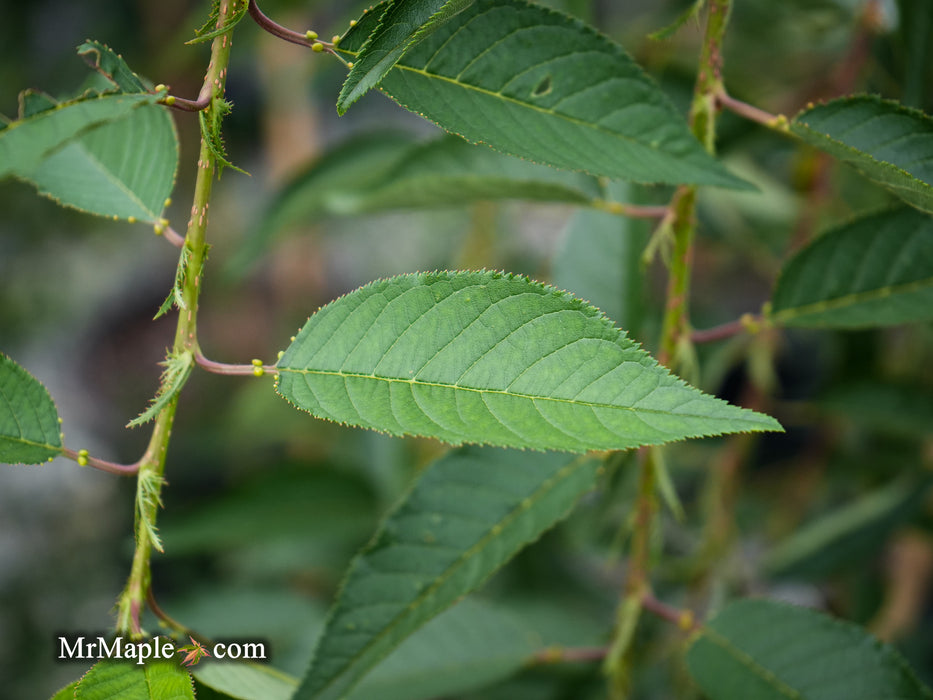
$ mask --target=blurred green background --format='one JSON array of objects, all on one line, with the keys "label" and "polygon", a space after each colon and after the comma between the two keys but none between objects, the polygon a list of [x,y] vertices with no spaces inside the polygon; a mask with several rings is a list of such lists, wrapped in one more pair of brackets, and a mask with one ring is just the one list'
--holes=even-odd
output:
[{"label": "blurred green background", "polygon": [[[925,488],[933,457],[933,329],[928,325],[852,333],[783,333],[766,352],[747,337],[700,348],[700,386],[738,402],[754,373],[767,374],[754,358],[776,354],[774,414],[789,428],[785,436],[764,438],[748,448],[736,509],[740,538],[717,566],[716,586],[702,597],[715,602],[738,592],[768,594],[822,607],[883,632],[898,643],[928,682],[933,678],[930,510]],[[211,637],[269,637],[276,666],[300,675],[344,567],[412,477],[445,448],[431,441],[395,439],[315,421],[274,396],[270,379],[223,378],[196,372],[182,396],[168,463],[161,526],[167,554],[155,558],[153,587],[166,613]],[[339,120],[333,105],[345,71],[337,61],[276,41],[246,21],[237,32],[227,91],[235,107],[224,132],[230,158],[252,176],[226,171],[211,202],[210,255],[201,306],[200,342],[207,357],[225,362],[271,361],[318,306],[378,276],[446,267],[495,267],[550,280],[564,263],[563,279],[586,280],[597,260],[565,249],[568,227],[604,225],[575,219],[572,207],[510,203],[310,221],[286,235],[244,276],[231,275],[228,263],[287,176],[353,134],[389,127],[430,135],[438,130],[373,92]],[[133,462],[143,451],[149,432],[121,427],[142,410],[158,385],[159,363],[174,334],[174,317],[151,321],[172,284],[178,253],[144,226],[114,223],[59,208],[21,182],[0,182],[0,348],[47,384],[63,418],[67,445],[113,461]],[[132,483],[60,460],[48,465],[0,468],[0,673],[7,698],[43,698],[84,672],[85,666],[54,663],[55,634],[106,631],[132,555]],[[926,0],[866,3],[859,0],[737,0],[725,58],[729,92],[772,112],[792,113],[811,100],[853,91],[875,92],[933,112],[933,5]],[[696,327],[708,327],[759,310],[787,253],[828,225],[888,203],[885,195],[855,174],[749,123],[724,114],[720,152],[732,169],[760,184],[761,194],[703,193],[692,308]],[[88,37],[110,44],[137,72],[183,96],[197,95],[208,54],[206,45],[184,46],[207,15],[208,2],[4,1],[0,33],[0,113],[15,117],[19,90],[35,87],[57,96],[74,93],[89,73],[73,49]],[[570,520],[520,556],[483,591],[536,624],[544,643],[605,645],[623,572],[618,545],[635,487],[622,455],[601,492],[584,501]],[[623,44],[685,110],[689,100],[700,36],[693,22],[667,42],[645,37],[674,20],[687,2],[548,2],[582,18]],[[705,441],[673,450],[669,464],[688,513],[683,523],[664,513],[665,550],[657,590],[688,605],[699,586],[686,565],[702,540],[707,466],[732,454],[722,442]],[[655,262],[620,300],[597,288],[584,293],[653,350],[664,287],[663,269]],[[477,698],[601,698],[596,663],[530,670]],[[261,7],[281,24],[326,35],[340,34],[365,3],[268,1]],[[676,647],[651,621],[641,650],[635,697],[654,698],[686,687],[671,681],[663,658]],[[182,157],[169,220],[182,233],[195,171],[197,119],[176,113]],[[629,201],[664,202],[670,191],[628,188]],[[629,224],[634,247],[619,255],[639,256],[648,228]],[[826,521],[838,507],[869,502],[843,522]],[[807,522],[819,529],[791,548],[787,539]],[[891,605],[906,606],[907,621],[892,623]],[[920,581],[913,593],[897,582]]]}]

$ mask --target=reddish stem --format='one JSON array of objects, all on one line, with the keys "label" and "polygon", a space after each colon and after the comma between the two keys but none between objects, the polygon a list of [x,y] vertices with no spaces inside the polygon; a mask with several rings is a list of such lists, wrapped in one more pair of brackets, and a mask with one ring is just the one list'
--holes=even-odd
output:
[{"label": "reddish stem", "polygon": [[249,0],[248,11],[251,18],[263,29],[274,36],[287,42],[306,47],[311,48],[316,44],[320,44],[324,50],[336,56],[336,52],[332,44],[318,39],[310,39],[307,34],[291,30],[275,22],[261,11],[255,0]]},{"label": "reddish stem", "polygon": [[119,464],[110,462],[86,455],[81,455],[77,451],[67,448],[63,448],[62,455],[67,458],[80,463],[83,461],[86,465],[102,471],[117,475],[126,476],[131,476],[136,474],[139,469],[139,462],[128,465]]},{"label": "reddish stem", "polygon": [[776,127],[780,121],[779,117],[766,111],[737,99],[727,94],[724,90],[720,90],[716,96],[716,100],[719,105],[726,108],[743,117],[761,124],[770,128]]},{"label": "reddish stem", "polygon": [[165,238],[166,240],[179,249],[184,247],[185,243],[184,237],[179,234],[170,226],[165,226],[161,233]]},{"label": "reddish stem", "polygon": [[750,325],[761,323],[762,318],[746,314],[740,318],[708,329],[694,330],[691,333],[691,341],[697,344],[712,342],[725,339],[749,330]]},{"label": "reddish stem", "polygon": [[679,609],[662,602],[653,596],[650,592],[646,592],[642,598],[642,607],[658,617],[676,625],[685,632],[691,632],[700,629],[700,625],[696,621],[692,611]]},{"label": "reddish stem", "polygon": [[204,369],[212,373],[231,376],[257,376],[257,371],[262,370],[258,375],[261,376],[266,373],[277,374],[279,369],[274,365],[264,365],[260,364],[240,365],[229,364],[217,362],[208,359],[199,351],[195,353],[195,362]]}]

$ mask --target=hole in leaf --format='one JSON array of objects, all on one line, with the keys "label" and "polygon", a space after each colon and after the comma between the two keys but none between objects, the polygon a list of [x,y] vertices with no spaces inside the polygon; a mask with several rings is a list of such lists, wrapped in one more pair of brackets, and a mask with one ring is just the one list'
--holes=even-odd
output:
[{"label": "hole in leaf", "polygon": [[540,97],[549,93],[552,88],[552,81],[550,75],[545,75],[532,92],[532,97]]}]

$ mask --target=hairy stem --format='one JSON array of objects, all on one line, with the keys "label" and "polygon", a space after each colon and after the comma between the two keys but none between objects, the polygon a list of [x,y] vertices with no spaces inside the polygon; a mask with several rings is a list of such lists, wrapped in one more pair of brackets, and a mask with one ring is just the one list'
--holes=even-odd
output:
[{"label": "hairy stem", "polygon": [[[672,226],[674,235],[674,252],[670,267],[666,309],[660,343],[659,360],[670,367],[676,365],[678,345],[684,340],[689,341],[689,308],[688,304],[693,244],[696,226],[696,187],[682,185],[675,195],[672,206],[675,218]],[[722,45],[731,12],[731,0],[710,0],[706,28],[698,73],[690,115],[690,125],[693,133],[711,155],[715,151],[715,127],[718,104],[724,92],[722,77]]]},{"label": "hairy stem", "polygon": [[[135,526],[136,546],[128,582],[117,603],[117,632],[136,637],[144,635],[139,617],[149,596],[151,578],[150,563],[153,548],[162,551],[155,528],[164,478],[165,463],[177,402],[177,395],[159,413],[145,454],[139,463]],[[205,238],[208,216],[208,205],[217,164],[214,153],[202,136],[193,204],[184,243],[190,255],[182,289],[183,307],[179,314],[172,353],[198,352],[196,325],[201,278],[208,247]],[[202,92],[209,92],[211,99],[207,108],[209,115],[223,98],[232,37],[227,33],[217,37],[212,41],[211,57]],[[218,22],[218,29],[236,10],[237,3],[246,0],[222,0]]]},{"label": "hairy stem", "polygon": [[[639,614],[643,607],[657,612],[662,609],[653,603],[650,580],[650,540],[657,507],[655,476],[655,454],[651,448],[641,451],[639,487],[626,585],[620,604],[614,639],[605,665],[613,694],[620,697],[627,692],[628,656]],[[671,229],[674,237],[673,252],[670,264],[666,304],[658,356],[661,363],[675,370],[680,358],[685,356],[684,347],[690,345],[689,298],[693,244],[696,227],[696,209],[697,187],[680,186],[674,196],[667,216],[672,216]],[[715,151],[715,128],[719,96],[724,92],[722,78],[722,44],[731,11],[731,0],[710,0],[703,46],[690,114],[690,125],[693,133],[710,154]]]}]

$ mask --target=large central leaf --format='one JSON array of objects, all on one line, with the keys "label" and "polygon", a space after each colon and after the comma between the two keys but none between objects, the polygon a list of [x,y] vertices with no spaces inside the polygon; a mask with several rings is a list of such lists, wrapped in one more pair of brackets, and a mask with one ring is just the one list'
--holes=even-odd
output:
[{"label": "large central leaf", "polygon": [[705,435],[781,429],[775,419],[733,406],[690,387],[663,368],[595,308],[563,291],[521,277],[488,272],[446,272],[405,275],[372,283],[328,305],[312,316],[278,363],[277,391],[291,402],[319,417],[391,433],[434,437],[453,444],[468,443],[581,452],[597,449],[623,449]]},{"label": "large central leaf", "polygon": [[[406,52],[380,82],[380,87],[400,104],[474,143],[480,142],[504,152],[567,169],[640,182],[689,183],[747,189],[751,186],[728,172],[701,147],[667,97],[620,46],[579,21],[556,12],[518,0],[478,0],[437,26]],[[362,62],[369,55],[367,39],[394,28],[392,15],[380,22],[386,7],[381,5],[367,13],[340,41],[339,49]]]}]

